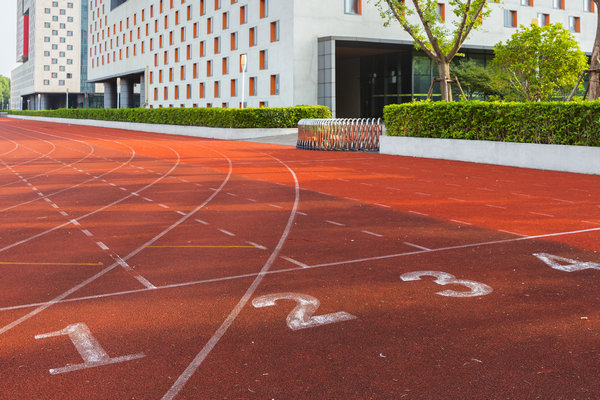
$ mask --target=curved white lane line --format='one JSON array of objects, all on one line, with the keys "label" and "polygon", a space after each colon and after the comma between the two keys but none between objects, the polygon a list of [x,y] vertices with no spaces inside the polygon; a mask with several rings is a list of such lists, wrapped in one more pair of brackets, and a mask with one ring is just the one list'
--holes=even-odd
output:
[{"label": "curved white lane line", "polygon": [[[41,305],[27,314],[8,324],[0,328],[0,335],[1,335],[31,318],[45,310],[53,305],[58,303],[73,293],[106,274],[121,264],[117,261],[106,268],[56,297],[50,301]],[[160,233],[127,255],[120,259],[126,261],[138,254],[146,248],[151,245],[185,221],[190,218],[212,200],[225,186],[228,182],[232,174],[232,163],[230,159],[220,152],[212,150],[221,154],[227,159],[229,166],[229,170],[225,178],[217,190],[210,195],[203,203],[199,205],[192,211],[165,229]],[[167,173],[169,173],[179,165],[180,158],[178,161]],[[141,191],[155,183],[152,183],[140,190]],[[162,177],[156,180],[162,179]],[[102,208],[110,207],[108,206]]]},{"label": "curved white lane line", "polygon": [[293,170],[282,161],[272,156],[271,157],[286,167],[293,177],[295,184],[295,197],[293,207],[284,230],[277,245],[264,265],[252,283],[243,296],[222,324],[208,341],[205,345],[162,398],[162,400],[172,400],[182,390],[184,386],[210,353],[230,327],[244,307],[248,302],[278,256],[291,230],[296,214],[299,202],[299,183],[296,175]]},{"label": "curved white lane line", "polygon": [[15,147],[12,149],[8,150],[3,153],[0,153],[0,157],[5,156],[17,150],[19,146],[20,145],[16,142],[8,138],[4,137],[2,137],[4,140],[9,142],[13,143]]}]

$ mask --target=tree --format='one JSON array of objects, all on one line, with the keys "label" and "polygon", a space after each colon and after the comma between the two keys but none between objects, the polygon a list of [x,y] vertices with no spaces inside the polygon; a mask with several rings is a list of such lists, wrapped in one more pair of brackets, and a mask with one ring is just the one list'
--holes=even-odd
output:
[{"label": "tree", "polygon": [[450,70],[451,74],[457,78],[458,78],[464,90],[468,100],[472,100],[473,96],[476,95],[487,97],[492,96],[497,96],[501,95],[500,91],[496,82],[497,78],[493,74],[490,69],[485,67],[473,59],[468,59],[451,65]]},{"label": "tree", "polygon": [[5,109],[9,103],[10,99],[10,79],[1,75],[0,76],[0,101],[4,101]]},{"label": "tree", "polygon": [[481,26],[484,17],[490,13],[487,4],[487,0],[449,0],[447,4],[452,7],[452,11],[456,18],[452,23],[454,27],[453,31],[449,31],[449,26],[444,22],[439,10],[438,0],[411,0],[412,7],[406,6],[406,0],[375,0],[375,4],[379,9],[381,15],[386,21],[386,27],[393,20],[398,21],[405,31],[413,38],[415,47],[425,52],[438,65],[438,74],[441,81],[441,93],[443,101],[452,101],[452,93],[450,87],[450,63],[456,55],[472,30]]},{"label": "tree", "polygon": [[509,93],[508,98],[519,101],[543,101],[548,100],[559,93],[565,93],[576,84],[580,72],[587,67],[587,58],[570,32],[557,23],[541,27],[533,24],[529,27],[522,26],[504,43],[498,43],[494,48],[495,57],[492,61],[492,66],[500,77]]},{"label": "tree", "polygon": [[597,24],[596,35],[593,49],[592,53],[590,69],[593,71],[590,73],[589,82],[589,100],[595,100],[600,98],[600,0],[593,0],[595,4],[597,12]]}]

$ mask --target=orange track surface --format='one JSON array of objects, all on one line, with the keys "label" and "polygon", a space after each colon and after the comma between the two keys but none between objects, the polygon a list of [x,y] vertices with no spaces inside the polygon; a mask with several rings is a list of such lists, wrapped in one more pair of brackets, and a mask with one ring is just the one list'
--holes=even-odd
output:
[{"label": "orange track surface", "polygon": [[593,176],[363,153],[311,152],[282,146],[210,140],[68,125],[0,119],[0,399],[595,399],[600,398],[600,294],[600,177]]}]

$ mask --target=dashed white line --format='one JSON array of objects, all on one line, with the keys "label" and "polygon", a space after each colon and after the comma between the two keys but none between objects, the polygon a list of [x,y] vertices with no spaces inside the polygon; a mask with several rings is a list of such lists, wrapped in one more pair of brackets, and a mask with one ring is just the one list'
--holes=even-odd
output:
[{"label": "dashed white line", "polygon": [[81,230],[86,236],[91,237],[94,235],[89,231],[86,229],[81,229]]},{"label": "dashed white line", "polygon": [[555,216],[550,214],[534,212],[529,212],[530,214],[542,216],[550,217],[554,218]]},{"label": "dashed white line", "polygon": [[391,208],[391,206],[385,204],[377,203],[373,203],[377,206],[383,207],[386,208]]},{"label": "dashed white line", "polygon": [[576,203],[573,201],[565,200],[556,198],[552,198],[552,200],[556,201],[561,202],[572,204]]},{"label": "dashed white line", "polygon": [[501,206],[490,204],[485,204],[485,206],[494,208],[503,209],[507,209],[507,207]]},{"label": "dashed white line", "polygon": [[422,192],[415,192],[415,194],[422,196],[431,196],[431,194]]},{"label": "dashed white line", "polygon": [[255,199],[249,198],[247,198],[245,199],[251,202],[257,202],[257,200]]},{"label": "dashed white line", "polygon": [[294,264],[299,266],[303,268],[308,268],[309,266],[305,264],[291,258],[284,256],[281,257],[281,258]]},{"label": "dashed white line", "polygon": [[109,186],[110,185],[114,187],[116,187],[116,184],[112,183],[114,182],[109,182]]},{"label": "dashed white line", "polygon": [[262,250],[266,250],[267,249],[266,247],[250,241],[245,242],[257,248]]},{"label": "dashed white line", "polygon": [[163,208],[167,209],[170,207],[164,204],[160,203],[159,203],[158,205]]},{"label": "dashed white line", "polygon": [[119,189],[123,191],[127,191],[127,189],[123,187],[119,187]]},{"label": "dashed white line", "polygon": [[109,250],[109,248],[102,242],[99,241],[95,243],[101,248],[101,249],[107,251],[105,250]]},{"label": "dashed white line", "polygon": [[363,233],[377,237],[383,237],[383,235],[379,234],[366,230],[362,230],[361,232]]},{"label": "dashed white line", "polygon": [[276,208],[282,209],[284,207],[277,205],[273,204],[269,204],[269,206]]},{"label": "dashed white line", "polygon": [[176,211],[177,213],[183,216],[187,215],[186,214],[185,212],[180,211]]},{"label": "dashed white line", "polygon": [[308,216],[308,214],[300,211],[297,211],[297,214],[304,216]]},{"label": "dashed white line", "polygon": [[418,249],[426,251],[430,251],[431,249],[426,247],[417,245],[409,242],[404,242],[404,244]]},{"label": "dashed white line", "polygon": [[338,178],[339,181],[346,182],[350,182],[350,181],[346,179]]},{"label": "dashed white line", "polygon": [[582,220],[581,222],[590,224],[599,225],[600,225],[600,223],[599,222],[595,222],[586,220]]},{"label": "dashed white line", "polygon": [[463,187],[460,185],[451,183],[447,183],[444,185],[448,186],[459,187]]},{"label": "dashed white line", "polygon": [[410,213],[419,215],[424,216],[428,216],[430,215],[425,213],[409,210],[408,212]]},{"label": "dashed white line", "polygon": [[519,193],[513,193],[515,192],[511,193],[512,194],[517,196],[528,197],[532,197],[531,195]]},{"label": "dashed white line", "polygon": [[482,188],[477,188],[477,190],[490,191],[490,192],[495,190],[489,188],[481,187]]},{"label": "dashed white line", "polygon": [[75,225],[78,226],[80,226],[80,224],[77,220],[73,219],[71,219],[70,222]]},{"label": "dashed white line", "polygon": [[62,210],[58,212],[63,216],[67,217],[68,215],[69,214]]},{"label": "dashed white line", "polygon": [[525,235],[510,231],[499,229],[498,230],[499,232],[503,232],[509,234],[518,236],[523,237],[527,237],[527,235]]},{"label": "dashed white line", "polygon": [[56,209],[58,209],[59,208],[57,204],[53,203],[51,203],[51,206]]},{"label": "dashed white line", "polygon": [[217,229],[221,232],[229,236],[233,236],[232,237],[236,236],[235,234],[226,230],[222,229]]},{"label": "dashed white line", "polygon": [[228,192],[227,195],[234,197],[239,197],[237,194]]},{"label": "dashed white line", "polygon": [[325,221],[325,222],[333,225],[340,226],[345,226],[345,224],[339,223],[334,221],[328,220]]},{"label": "dashed white line", "polygon": [[399,191],[402,189],[391,187],[386,187],[386,189]]},{"label": "dashed white line", "polygon": [[195,221],[204,225],[209,225],[209,223],[203,220],[199,219],[195,219]]},{"label": "dashed white line", "polygon": [[459,220],[454,219],[450,219],[450,221],[460,224],[471,225],[473,224],[471,223]]},{"label": "dashed white line", "polygon": [[142,199],[148,202],[153,202],[153,200],[147,197],[142,197]]},{"label": "dashed white line", "polygon": [[466,202],[466,200],[456,198],[450,197],[447,199],[454,201],[462,202]]},{"label": "dashed white line", "polygon": [[370,186],[370,187],[374,186],[373,184],[361,182],[360,184],[366,186]]}]

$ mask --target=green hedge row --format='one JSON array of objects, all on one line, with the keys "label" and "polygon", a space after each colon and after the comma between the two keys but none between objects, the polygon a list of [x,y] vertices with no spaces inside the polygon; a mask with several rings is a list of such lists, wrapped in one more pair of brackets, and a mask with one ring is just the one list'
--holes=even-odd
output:
[{"label": "green hedge row", "polygon": [[19,115],[62,118],[101,120],[161,124],[196,126],[230,128],[289,128],[296,127],[300,119],[307,118],[331,118],[331,111],[326,106],[294,106],[296,107],[272,108],[248,108],[244,109],[222,108],[168,108],[146,109],[139,108],[125,109],[66,109],[35,111],[10,111],[10,114]]},{"label": "green hedge row", "polygon": [[574,102],[564,103],[556,102],[507,103],[501,102],[481,102],[476,101],[447,103],[441,102],[419,102],[385,106],[384,113],[387,134],[391,136],[404,136],[498,141],[532,143],[600,146],[600,101]]}]

